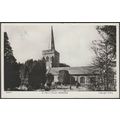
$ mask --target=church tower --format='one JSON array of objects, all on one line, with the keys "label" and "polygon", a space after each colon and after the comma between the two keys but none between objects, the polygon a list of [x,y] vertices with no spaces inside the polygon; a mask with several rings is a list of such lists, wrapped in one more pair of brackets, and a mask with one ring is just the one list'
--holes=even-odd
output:
[{"label": "church tower", "polygon": [[54,36],[53,29],[51,26],[51,37],[50,44],[51,42],[50,47],[51,48],[47,50],[43,50],[42,53],[42,54],[46,62],[46,66],[47,70],[48,70],[53,67],[59,67],[59,51],[58,53],[55,49]]}]

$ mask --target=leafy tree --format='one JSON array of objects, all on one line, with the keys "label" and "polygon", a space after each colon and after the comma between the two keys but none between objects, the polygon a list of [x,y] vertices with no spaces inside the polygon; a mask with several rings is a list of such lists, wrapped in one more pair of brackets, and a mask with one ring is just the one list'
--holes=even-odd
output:
[{"label": "leafy tree", "polygon": [[33,59],[29,59],[31,60],[27,60],[24,65],[24,78],[27,78],[27,80],[31,72],[37,61],[33,61]]},{"label": "leafy tree", "polygon": [[50,73],[47,74],[47,79],[46,83],[45,90],[50,90],[50,88],[52,84],[52,83],[54,80],[54,76]]},{"label": "leafy tree", "polygon": [[116,26],[97,26],[97,28],[96,28],[98,32],[102,38],[101,40],[95,40],[94,39],[92,48],[96,55],[95,59],[93,63],[96,67],[98,67],[100,71],[100,74],[101,78],[100,76],[101,84],[102,82],[104,86],[104,90],[110,90],[111,88],[109,87],[111,83],[113,83],[114,78],[113,80],[114,73],[112,68],[113,60],[115,60],[116,56]]},{"label": "leafy tree", "polygon": [[66,70],[60,70],[59,72],[58,79],[60,83],[66,85],[70,83],[70,76],[68,71]]},{"label": "leafy tree", "polygon": [[25,85],[28,86],[28,79],[32,70],[35,65],[37,61],[33,61],[33,59],[31,59],[27,60],[24,64],[21,64],[20,71],[20,77],[22,82],[21,85]]},{"label": "leafy tree", "polygon": [[54,79],[54,76],[50,73],[48,73],[47,76],[47,83],[52,83]]},{"label": "leafy tree", "polygon": [[30,73],[29,72],[29,76],[28,81],[30,85],[31,85],[33,89],[37,89],[43,86],[44,86],[44,85],[46,81],[46,68],[44,60],[37,60],[39,61],[34,61],[33,64],[34,64],[32,69]]},{"label": "leafy tree", "polygon": [[8,32],[4,32],[4,89],[7,90],[12,90],[16,87],[19,86],[20,82],[19,75],[19,64],[17,64],[15,57],[13,55],[13,51],[8,40],[9,39],[7,33]]},{"label": "leafy tree", "polygon": [[30,88],[37,89],[44,86],[44,85],[46,81],[46,67],[44,58],[41,60],[37,60],[39,61],[31,59],[27,60],[24,64],[22,64],[20,69],[20,73],[22,84],[22,85],[26,85],[28,88],[28,89]]},{"label": "leafy tree", "polygon": [[97,28],[96,28],[99,33],[102,37],[104,39],[106,39],[106,42],[109,46],[109,53],[112,57],[114,60],[116,57],[116,26],[110,25],[109,26],[107,25],[103,26],[97,26]]}]

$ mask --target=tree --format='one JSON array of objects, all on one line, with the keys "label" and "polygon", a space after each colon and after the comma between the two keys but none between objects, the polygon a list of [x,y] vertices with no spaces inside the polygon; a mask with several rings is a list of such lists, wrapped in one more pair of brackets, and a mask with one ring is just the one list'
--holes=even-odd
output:
[{"label": "tree", "polygon": [[100,74],[101,78],[100,76],[101,84],[102,82],[104,86],[104,90],[107,90],[112,89],[108,86],[113,82],[114,78],[113,80],[114,73],[112,67],[113,60],[115,60],[116,56],[116,27],[114,26],[97,26],[97,28],[96,28],[98,32],[102,38],[101,40],[95,40],[94,39],[92,48],[95,53],[96,56],[94,61],[93,64],[97,67],[98,67],[100,71]]},{"label": "tree", "polygon": [[50,88],[52,84],[52,83],[54,80],[54,76],[50,73],[47,74],[47,79],[46,83],[45,90],[50,90]]},{"label": "tree", "polygon": [[66,70],[60,70],[59,72],[58,79],[60,83],[65,85],[70,84],[70,76],[68,71]]},{"label": "tree", "polygon": [[29,59],[31,60],[27,60],[24,65],[24,78],[27,79],[28,79],[29,76],[31,72],[37,61],[33,61],[33,59]]},{"label": "tree", "polygon": [[116,57],[116,26],[110,25],[109,26],[107,25],[103,26],[97,26],[97,28],[96,28],[99,33],[102,37],[104,39],[106,39],[106,42],[109,46],[109,53],[112,57],[114,60]]},{"label": "tree", "polygon": [[9,42],[8,39],[9,39],[7,33],[8,32],[4,32],[4,89],[6,90],[10,89],[8,90],[13,90],[14,88],[19,86],[20,85],[19,70],[19,63],[18,65],[14,56],[13,57],[13,52],[12,47],[11,47]]},{"label": "tree", "polygon": [[21,86],[25,85],[27,88],[28,84],[28,79],[31,72],[34,66],[34,62],[33,59],[29,59],[31,60],[28,60],[24,63],[20,65],[20,76],[21,82]]},{"label": "tree", "polygon": [[37,89],[44,86],[44,85],[46,81],[46,66],[44,58],[41,60],[35,60],[31,59],[27,60],[24,64],[21,64],[20,73],[22,84],[20,85],[24,85],[29,88]]},{"label": "tree", "polygon": [[44,86],[44,85],[46,81],[46,68],[44,60],[37,60],[39,61],[34,61],[33,63],[34,65],[29,75],[28,82],[30,86],[32,86],[33,89],[38,89],[43,86]]},{"label": "tree", "polygon": [[50,73],[48,73],[47,76],[47,83],[52,83],[54,79],[54,76]]}]

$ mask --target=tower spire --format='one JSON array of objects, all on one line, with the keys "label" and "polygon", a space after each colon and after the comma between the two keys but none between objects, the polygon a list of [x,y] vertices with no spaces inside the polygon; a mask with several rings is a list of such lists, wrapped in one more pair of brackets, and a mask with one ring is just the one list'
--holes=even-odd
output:
[{"label": "tower spire", "polygon": [[54,37],[53,31],[53,27],[51,25],[51,50],[55,50]]}]

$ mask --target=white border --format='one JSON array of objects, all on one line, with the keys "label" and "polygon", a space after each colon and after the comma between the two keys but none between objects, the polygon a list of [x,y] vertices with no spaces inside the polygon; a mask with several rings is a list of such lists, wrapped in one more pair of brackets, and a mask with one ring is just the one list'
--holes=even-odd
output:
[{"label": "white border", "polygon": [[[1,26],[1,64],[2,62],[1,67],[1,97],[4,98],[119,98],[119,24],[117,23],[63,23],[65,24],[59,23],[8,23],[10,24],[6,23],[2,23]],[[61,91],[59,91],[55,93],[51,92],[52,91],[46,92],[38,92],[34,91],[28,92],[30,91],[26,91],[8,92],[4,91],[4,61],[4,48],[3,33],[4,29],[3,26],[6,25],[17,25],[15,24],[20,25],[36,25],[34,24],[39,25],[37,24],[44,25],[48,25],[48,24],[52,25],[56,24],[63,25],[68,24],[81,25],[79,24],[86,25],[94,25],[92,24],[97,25],[116,25],[117,31],[116,30],[117,34],[117,38],[116,36],[117,42],[117,65],[116,69],[117,77],[117,91],[115,92],[97,92],[95,91],[93,92],[89,91],[91,92],[86,91],[88,92],[83,91],[85,92],[80,91],[82,92],[68,92],[66,95],[66,92],[62,93],[59,92]]]}]

